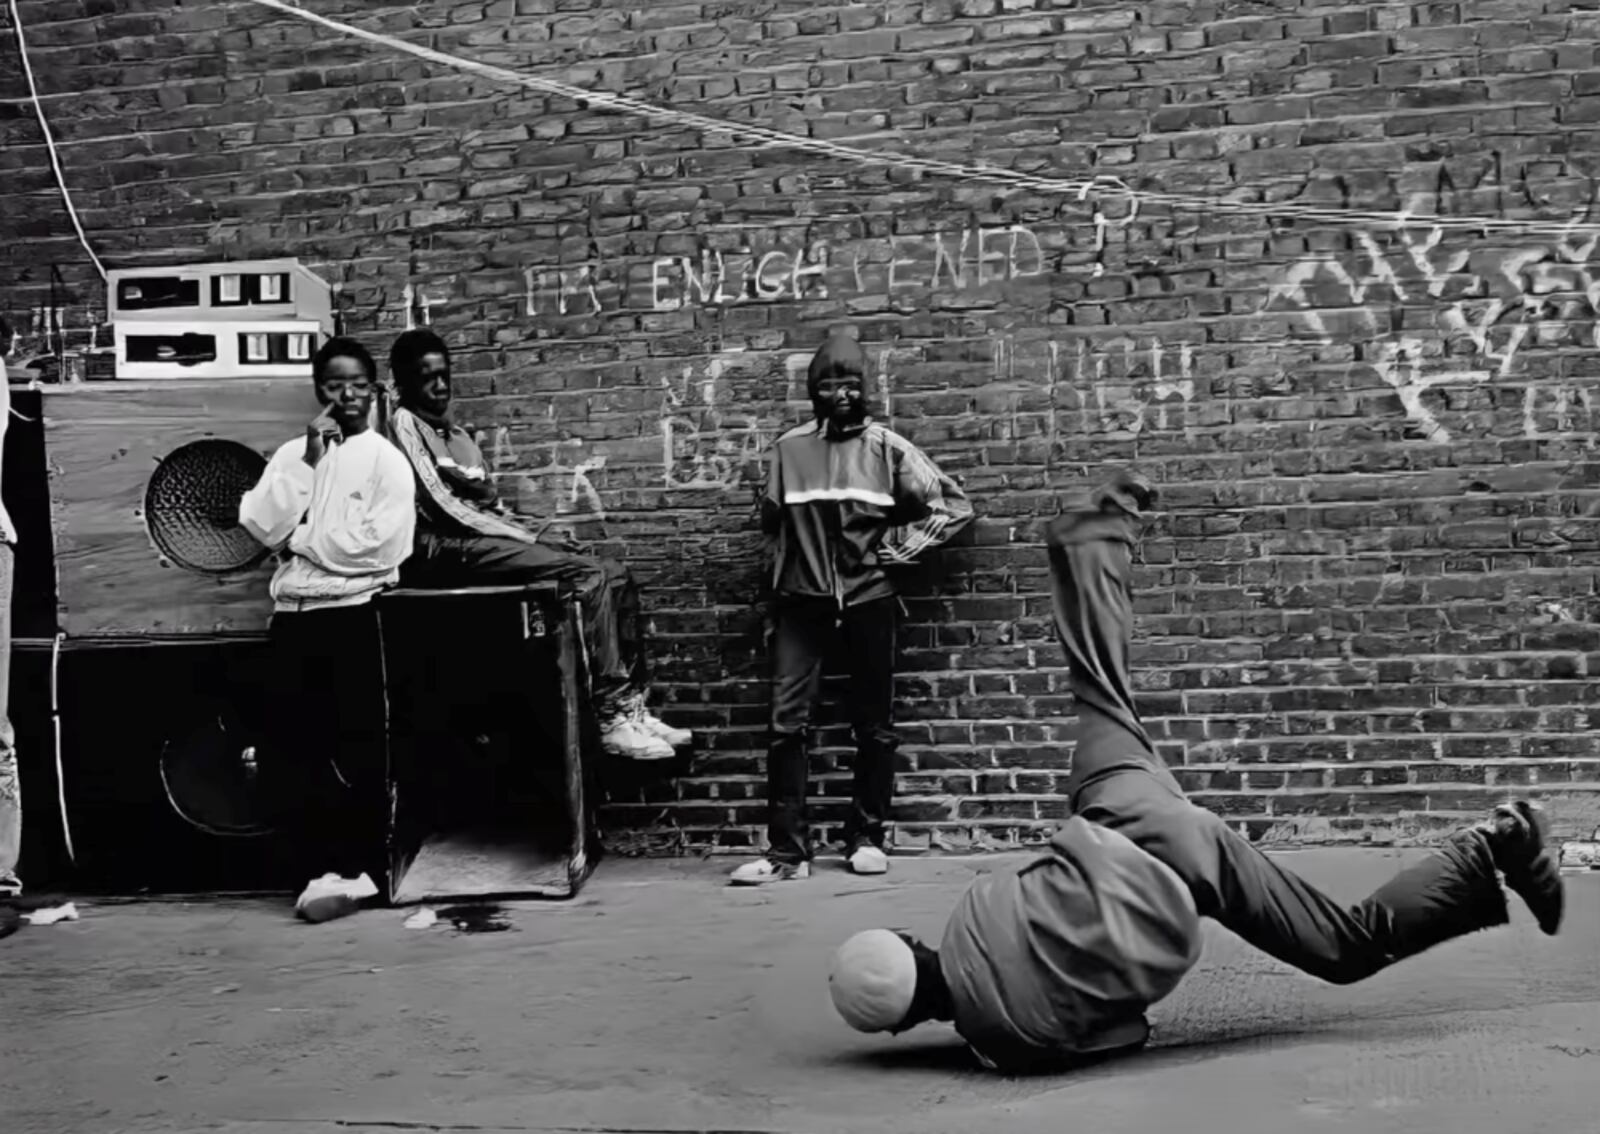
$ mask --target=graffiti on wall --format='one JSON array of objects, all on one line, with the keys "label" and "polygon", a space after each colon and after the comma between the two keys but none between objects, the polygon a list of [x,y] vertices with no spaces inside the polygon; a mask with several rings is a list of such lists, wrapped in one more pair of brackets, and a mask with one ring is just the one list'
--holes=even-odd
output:
[{"label": "graffiti on wall", "polygon": [[[1299,330],[1317,344],[1356,340],[1377,376],[1395,391],[1418,436],[1440,444],[1453,438],[1429,392],[1448,386],[1470,386],[1512,378],[1529,348],[1600,348],[1600,275],[1595,272],[1594,254],[1600,243],[1600,218],[1593,179],[1584,174],[1545,177],[1523,166],[1508,191],[1500,177],[1498,160],[1486,158],[1464,191],[1443,164],[1433,171],[1433,186],[1409,193],[1407,213],[1447,219],[1356,230],[1350,253],[1309,255],[1288,266],[1270,288],[1262,310],[1290,312]],[[1561,217],[1559,235],[1474,232],[1469,223],[1448,223],[1448,217],[1493,209],[1504,212],[1508,203],[1520,204],[1546,223]]]},{"label": "graffiti on wall", "polygon": [[18,363],[54,352],[58,335],[61,349],[73,351],[91,350],[110,345],[99,312],[87,306],[41,306],[6,312],[0,316],[10,333],[10,342],[4,356],[9,362]]},{"label": "graffiti on wall", "polygon": [[497,482],[503,500],[517,513],[569,520],[604,520],[606,516],[604,504],[594,479],[606,468],[607,455],[596,453],[562,454],[560,448],[582,449],[581,442],[553,448],[545,462],[528,467],[513,441],[510,428],[503,425],[495,428],[491,437],[485,430],[476,430],[476,439]]},{"label": "graffiti on wall", "polygon": [[892,236],[843,249],[817,239],[788,246],[720,248],[703,243],[691,253],[660,257],[638,264],[611,265],[600,263],[525,267],[522,273],[524,314],[528,317],[596,315],[623,307],[641,306],[657,311],[871,295],[893,295],[943,291],[968,292],[1047,276],[1051,259],[1039,234],[1024,224],[998,226],[960,226],[922,236]]}]

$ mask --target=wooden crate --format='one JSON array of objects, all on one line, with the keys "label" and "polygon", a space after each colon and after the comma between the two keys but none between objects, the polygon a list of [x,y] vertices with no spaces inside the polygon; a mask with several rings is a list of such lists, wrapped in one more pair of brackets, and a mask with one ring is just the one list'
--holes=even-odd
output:
[{"label": "wooden crate", "polygon": [[272,609],[267,590],[274,564],[269,559],[248,570],[220,576],[195,573],[166,562],[153,544],[143,515],[146,486],[159,461],[184,444],[207,437],[234,440],[266,456],[300,433],[320,409],[309,380],[235,378],[210,382],[177,380],[45,387],[43,407],[61,628],[69,636],[173,637],[264,632]]}]

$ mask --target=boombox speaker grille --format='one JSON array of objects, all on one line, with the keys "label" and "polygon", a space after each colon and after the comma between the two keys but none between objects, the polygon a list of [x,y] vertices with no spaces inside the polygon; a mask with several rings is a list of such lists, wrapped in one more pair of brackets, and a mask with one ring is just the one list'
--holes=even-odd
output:
[{"label": "boombox speaker grille", "polygon": [[267,464],[263,456],[238,442],[211,438],[185,444],[160,461],[146,488],[145,515],[150,534],[159,552],[177,566],[202,574],[220,574],[246,569],[261,561],[269,553],[237,522],[240,498],[257,483]]}]

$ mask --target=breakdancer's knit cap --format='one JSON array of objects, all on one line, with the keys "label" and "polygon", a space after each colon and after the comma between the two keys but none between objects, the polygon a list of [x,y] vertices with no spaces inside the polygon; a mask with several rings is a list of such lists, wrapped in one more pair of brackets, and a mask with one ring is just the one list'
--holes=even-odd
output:
[{"label": "breakdancer's knit cap", "polygon": [[852,1028],[864,1032],[878,1032],[890,1029],[904,1020],[911,1006],[916,989],[917,978],[915,958],[909,944],[890,930],[877,929],[857,933],[842,944],[835,953],[829,975],[829,990],[837,1011]]},{"label": "breakdancer's knit cap", "polygon": [[1169,994],[1200,957],[1201,923],[1189,888],[1172,869],[1115,831],[1075,816],[1061,827],[1040,856],[1021,866],[980,876],[967,890],[950,919],[939,950],[939,963],[949,989],[957,1031],[982,1055],[999,1064],[1022,1065],[1053,1053],[1091,1054],[1141,1042],[1147,1033],[1143,1011]]}]

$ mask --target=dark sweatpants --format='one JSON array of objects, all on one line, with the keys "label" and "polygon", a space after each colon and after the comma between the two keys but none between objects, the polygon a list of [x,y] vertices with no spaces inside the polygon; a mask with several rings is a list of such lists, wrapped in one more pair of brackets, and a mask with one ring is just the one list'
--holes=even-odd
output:
[{"label": "dark sweatpants", "polygon": [[367,871],[376,878],[386,866],[387,764],[383,667],[375,609],[369,604],[299,613],[274,613],[269,624],[270,662],[267,747],[259,762],[262,787],[279,831],[288,836],[294,864],[309,878],[331,871],[350,878]]},{"label": "dark sweatpants", "polygon": [[1132,550],[1139,524],[1132,516],[1082,511],[1063,515],[1053,525],[1048,538],[1057,629],[1069,658],[1079,717],[1076,746],[1068,787],[1073,812],[1116,830],[1173,869],[1188,884],[1200,915],[1212,918],[1260,950],[1325,981],[1342,984],[1361,980],[1392,964],[1455,937],[1509,921],[1505,898],[1498,880],[1487,832],[1476,828],[1460,831],[1430,857],[1402,871],[1354,907],[1341,904],[1274,862],[1214,814],[1190,803],[1155,751],[1132,699],[1128,662],[1132,619],[1130,580]]},{"label": "dark sweatpants", "polygon": [[812,857],[807,807],[808,760],[807,743],[812,711],[821,691],[824,659],[831,645],[842,640],[849,660],[848,700],[856,745],[852,806],[845,825],[846,854],[866,842],[882,848],[892,803],[898,738],[892,722],[897,600],[891,596],[839,609],[830,598],[781,597],[777,608],[773,668],[771,745],[768,752],[769,860],[793,865]]},{"label": "dark sweatpants", "polygon": [[626,568],[613,561],[579,555],[544,545],[501,537],[444,535],[418,530],[412,555],[401,567],[401,581],[404,586],[431,589],[522,584],[556,581],[566,584],[577,597],[581,613],[590,680],[598,709],[608,709],[612,698],[643,686],[648,679],[648,660],[638,625],[638,590]]}]

